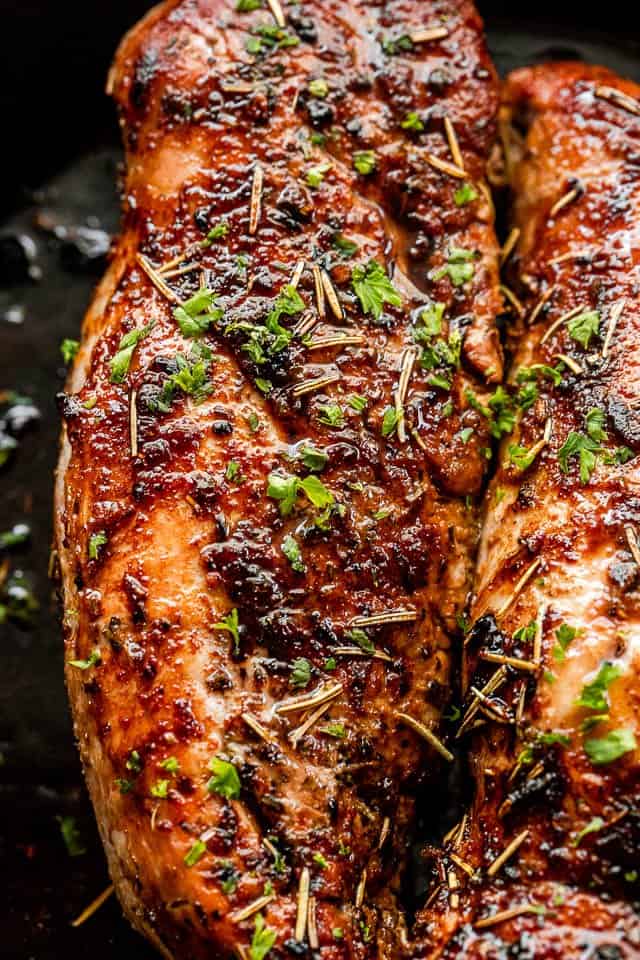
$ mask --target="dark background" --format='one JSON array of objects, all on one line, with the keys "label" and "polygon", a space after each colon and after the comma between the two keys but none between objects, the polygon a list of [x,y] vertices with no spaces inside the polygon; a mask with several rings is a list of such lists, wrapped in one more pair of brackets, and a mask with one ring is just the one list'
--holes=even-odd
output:
[{"label": "dark background", "polygon": [[[109,883],[105,864],[82,781],[72,736],[62,677],[62,650],[56,602],[47,578],[52,474],[55,461],[58,426],[54,397],[65,377],[58,346],[64,336],[75,337],[92,288],[104,265],[98,248],[117,227],[118,207],[116,184],[120,156],[114,110],[102,90],[110,59],[121,34],[151,5],[143,0],[57,0],[0,0],[0,115],[4,129],[0,189],[0,428],[10,414],[19,445],[0,475],[0,534],[19,522],[30,524],[30,541],[0,555],[0,611],[18,571],[39,606],[24,627],[0,623],[0,859],[5,886],[1,909],[1,955],[8,958],[43,960],[91,955],[96,960],[118,957],[148,960],[152,952],[128,929],[113,898],[80,929],[71,929],[69,922]],[[491,48],[501,71],[543,58],[573,55],[602,61],[640,80],[640,17],[628,4],[612,3],[589,14],[588,5],[560,1],[532,5],[479,2],[487,21]],[[56,817],[74,817],[84,854],[69,856]],[[5,391],[15,391],[30,398],[39,412],[13,408]],[[32,422],[20,431],[17,414]]]}]

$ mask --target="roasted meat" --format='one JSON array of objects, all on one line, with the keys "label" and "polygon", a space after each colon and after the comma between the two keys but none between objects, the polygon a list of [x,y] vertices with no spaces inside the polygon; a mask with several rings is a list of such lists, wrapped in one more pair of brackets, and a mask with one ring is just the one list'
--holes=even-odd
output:
[{"label": "roasted meat", "polygon": [[484,179],[497,110],[496,82],[475,10],[470,2],[319,0],[282,9],[275,0],[181,0],[154,9],[124,40],[109,78],[127,146],[123,229],[83,327],[81,346],[61,402],[64,430],[56,493],[56,530],[64,597],[68,687],[86,776],[118,895],[129,918],[167,957],[269,956],[399,957],[407,937],[396,898],[412,824],[415,789],[451,759],[438,723],[450,695],[450,653],[458,644],[477,536],[477,503],[498,421],[468,397],[499,407],[500,351],[494,321],[500,305],[492,204]]},{"label": "roasted meat", "polygon": [[507,80],[503,121],[507,173],[514,198],[512,284],[524,318],[512,331],[514,357],[509,378],[515,431],[503,444],[498,471],[489,489],[476,584],[472,627],[466,644],[466,694],[460,730],[473,736],[472,759],[477,790],[473,809],[448,840],[439,867],[445,877],[452,875],[463,891],[434,887],[434,907],[421,918],[434,943],[442,944],[458,928],[443,952],[448,957],[520,957],[609,960],[640,956],[640,922],[632,904],[639,899],[640,794],[638,745],[640,585],[640,485],[639,340],[640,88],[601,69],[570,63],[519,70]]}]

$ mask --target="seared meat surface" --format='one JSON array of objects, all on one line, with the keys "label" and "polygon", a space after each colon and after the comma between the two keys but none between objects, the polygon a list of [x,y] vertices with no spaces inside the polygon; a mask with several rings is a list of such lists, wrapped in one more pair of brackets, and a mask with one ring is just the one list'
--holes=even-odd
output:
[{"label": "seared meat surface", "polygon": [[[465,886],[453,910],[451,890],[434,894],[439,910],[422,917],[435,941],[442,943],[455,927],[461,928],[443,952],[448,957],[622,958],[640,956],[640,924],[637,913],[640,829],[638,747],[640,585],[639,354],[640,88],[600,69],[572,63],[520,70],[507,82],[504,132],[508,146],[506,166],[514,198],[513,226],[521,232],[512,262],[512,284],[523,305],[523,322],[512,331],[515,354],[509,380],[517,414],[514,432],[503,444],[499,467],[488,493],[466,661],[466,690],[461,729],[474,733],[472,760],[477,789],[473,810],[446,844],[441,866]],[[471,865],[472,879],[458,864]]]},{"label": "seared meat surface", "polygon": [[86,775],[119,897],[130,920],[169,957],[229,956],[399,957],[406,937],[396,898],[413,817],[415,787],[450,759],[438,723],[450,692],[450,662],[468,592],[477,534],[477,508],[492,436],[501,433],[490,407],[502,365],[494,321],[500,305],[493,210],[484,179],[497,105],[496,83],[475,9],[469,2],[318,2],[287,7],[229,0],[187,0],[162,4],[125,38],[110,76],[127,150],[122,236],[84,323],[82,343],[61,404],[65,424],[56,495],[56,531],[63,578],[68,686]]}]

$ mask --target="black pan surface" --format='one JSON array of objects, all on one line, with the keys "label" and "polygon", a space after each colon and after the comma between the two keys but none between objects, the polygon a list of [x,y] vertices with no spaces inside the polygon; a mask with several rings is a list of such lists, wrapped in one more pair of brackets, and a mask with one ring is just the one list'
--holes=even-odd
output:
[{"label": "black pan surface", "polygon": [[[80,772],[62,679],[62,651],[57,606],[47,575],[50,536],[51,489],[59,423],[53,396],[62,388],[64,370],[58,346],[64,337],[76,337],[93,286],[103,267],[108,240],[118,223],[117,175],[121,159],[113,111],[101,89],[112,50],[123,31],[151,4],[142,2],[61,3],[0,0],[3,49],[0,68],[0,105],[5,128],[0,220],[0,465],[0,527],[0,534],[16,529],[17,545],[0,551],[0,581],[6,575],[0,594],[0,857],[3,879],[1,954],[7,958],[43,960],[82,957],[148,960],[155,955],[127,926],[113,898],[77,930],[69,923],[109,883],[104,859]],[[587,6],[564,2],[552,20],[553,5],[536,5],[536,14],[511,13],[504,4],[479,3],[487,21],[491,49],[501,72],[542,59],[576,57],[606,64],[640,81],[640,17],[615,2],[609,11],[610,33],[588,26]],[[424,807],[425,825],[451,813],[451,799],[443,796]],[[63,839],[61,826],[73,832],[70,852]],[[14,617],[2,624],[2,607],[12,607]],[[4,450],[13,437],[16,449]],[[26,622],[12,622],[16,614]]]}]

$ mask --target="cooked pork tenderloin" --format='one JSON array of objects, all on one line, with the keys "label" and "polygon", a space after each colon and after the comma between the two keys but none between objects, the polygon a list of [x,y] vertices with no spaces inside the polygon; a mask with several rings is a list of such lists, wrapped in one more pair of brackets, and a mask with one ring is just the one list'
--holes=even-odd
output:
[{"label": "cooked pork tenderloin", "polygon": [[496,79],[486,53],[480,20],[470,2],[318,2],[291,7],[234,0],[182,0],[154,9],[124,40],[108,82],[119,107],[127,156],[122,235],[84,323],[82,341],[61,405],[65,423],[56,492],[56,532],[63,579],[68,687],[86,776],[118,895],[130,921],[168,957],[321,955],[324,959],[400,957],[407,937],[396,901],[411,825],[416,787],[450,759],[438,722],[450,695],[450,661],[468,591],[477,536],[477,508],[496,420],[470,403],[471,394],[488,403],[502,372],[494,319],[500,305],[493,210],[484,179],[497,110]]},{"label": "cooked pork tenderloin", "polygon": [[445,945],[444,957],[493,959],[515,957],[611,960],[640,956],[640,920],[632,905],[639,900],[640,795],[638,734],[640,695],[640,374],[640,88],[601,69],[570,63],[518,70],[506,84],[503,134],[507,146],[506,167],[513,196],[513,227],[520,233],[513,261],[513,285],[523,305],[523,322],[513,330],[514,357],[510,377],[516,420],[514,433],[503,444],[498,472],[488,492],[466,661],[466,694],[460,730],[473,733],[472,762],[477,788],[473,809],[448,840],[438,868],[464,891],[434,887],[433,906],[421,919],[434,944]]}]

